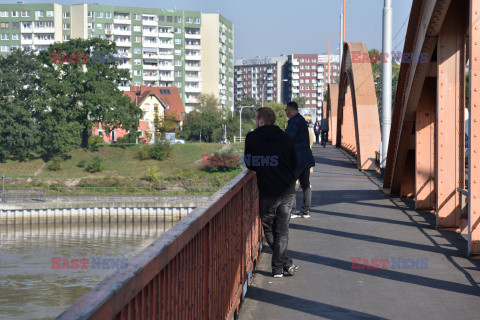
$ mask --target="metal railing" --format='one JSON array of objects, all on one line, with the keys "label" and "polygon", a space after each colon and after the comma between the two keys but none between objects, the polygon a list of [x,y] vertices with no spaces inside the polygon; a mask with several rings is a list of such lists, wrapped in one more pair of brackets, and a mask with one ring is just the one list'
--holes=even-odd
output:
[{"label": "metal railing", "polygon": [[245,170],[202,205],[194,210],[165,234],[132,259],[127,269],[118,272],[106,279],[76,302],[56,319],[231,319],[237,311],[246,286],[261,248],[261,226],[258,210],[258,193],[255,173]]},{"label": "metal railing", "polygon": [[129,196],[170,196],[205,195],[211,195],[216,192],[219,188],[218,186],[206,185],[208,186],[195,185],[182,188],[166,187],[42,187],[26,189],[21,189],[11,188],[3,190],[0,194],[1,202],[14,202],[37,201],[45,201],[49,198],[62,197],[92,197]]}]

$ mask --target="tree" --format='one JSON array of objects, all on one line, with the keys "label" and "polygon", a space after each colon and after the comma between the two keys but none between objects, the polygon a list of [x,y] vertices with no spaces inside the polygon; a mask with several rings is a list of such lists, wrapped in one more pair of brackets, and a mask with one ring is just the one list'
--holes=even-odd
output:
[{"label": "tree", "polygon": [[41,132],[39,124],[34,115],[38,113],[35,107],[34,92],[38,90],[43,90],[43,86],[39,75],[39,71],[42,67],[40,63],[33,52],[28,52],[16,50],[8,56],[0,57],[0,79],[4,79],[0,83],[0,161],[3,162],[10,158],[20,160],[24,160],[37,154],[39,154],[43,151],[40,145],[41,137]]},{"label": "tree", "polygon": [[[50,95],[47,106],[53,110],[60,109],[59,113],[66,123],[77,123],[81,131],[81,146],[87,149],[92,126],[97,123],[101,123],[106,130],[121,127],[126,130],[137,130],[139,119],[141,115],[141,109],[129,100],[118,87],[123,81],[131,79],[128,70],[118,69],[114,58],[107,61],[92,61],[91,55],[100,53],[104,56],[112,56],[117,53],[115,44],[104,39],[94,38],[89,40],[77,39],[62,43],[56,43],[50,46],[50,51],[42,51],[40,57],[44,64],[48,65],[55,76],[55,81],[51,81],[48,85]],[[77,53],[83,54],[87,53],[90,57],[86,64],[78,63],[52,63],[52,51],[65,53],[71,56]]]},{"label": "tree", "polygon": [[280,103],[272,102],[268,102],[268,103],[264,105],[264,107],[268,107],[272,109],[275,113],[276,117],[276,121],[275,124],[281,128],[283,130],[285,130],[287,125],[288,118],[287,118],[285,110],[286,106],[284,104]]},{"label": "tree", "polygon": [[200,94],[198,98],[199,104],[194,110],[186,115],[183,128],[181,135],[185,138],[192,141],[197,141],[200,139],[200,135],[205,142],[212,142],[213,135],[215,130],[222,127],[224,113],[219,108],[220,105],[217,98],[212,94]]},{"label": "tree", "polygon": [[173,114],[169,114],[165,113],[163,117],[160,117],[158,111],[155,111],[154,116],[155,135],[158,139],[159,138],[161,137],[163,133],[171,132],[175,132],[177,131],[179,126],[178,125],[176,116]]},{"label": "tree", "polygon": [[[381,112],[382,90],[382,69],[383,65],[380,53],[377,49],[369,50],[370,62],[371,62],[373,77],[377,99],[377,103],[379,108],[379,115]],[[397,87],[400,68],[400,65],[394,61],[392,63],[392,104],[394,103],[396,96],[396,91]]]},{"label": "tree", "polygon": [[297,104],[299,109],[300,108],[304,108],[306,103],[306,98],[304,97],[296,97],[292,99],[294,100]]}]

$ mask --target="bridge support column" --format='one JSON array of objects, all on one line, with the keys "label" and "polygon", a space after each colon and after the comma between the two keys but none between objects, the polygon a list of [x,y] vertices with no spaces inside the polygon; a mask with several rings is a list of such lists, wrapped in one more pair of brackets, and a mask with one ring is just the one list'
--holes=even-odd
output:
[{"label": "bridge support column", "polygon": [[437,191],[436,208],[437,228],[459,227],[461,218],[461,196],[457,188],[464,188],[464,103],[465,37],[465,31],[464,22],[456,17],[461,16],[459,2],[454,2],[449,10],[439,34],[437,47],[438,57],[438,74],[437,79],[438,83],[437,126],[436,138],[437,156],[436,166],[437,178],[436,183]]},{"label": "bridge support column", "polygon": [[468,254],[480,254],[480,0],[470,0],[469,24],[470,36],[470,50],[469,54],[470,60],[470,99],[470,121],[469,144],[469,177],[468,216]]},{"label": "bridge support column", "polygon": [[419,102],[416,115],[416,138],[415,189],[415,206],[417,210],[433,210],[435,207],[435,128],[436,112],[436,78],[426,78]]}]

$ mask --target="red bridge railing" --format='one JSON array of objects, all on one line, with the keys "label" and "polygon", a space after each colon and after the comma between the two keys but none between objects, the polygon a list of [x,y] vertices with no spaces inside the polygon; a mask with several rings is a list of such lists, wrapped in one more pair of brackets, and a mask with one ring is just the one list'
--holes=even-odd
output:
[{"label": "red bridge railing", "polygon": [[258,212],[258,193],[255,173],[245,170],[210,198],[208,202],[194,210],[177,224],[163,236],[155,241],[135,257],[129,260],[128,268],[110,276],[76,302],[56,319],[231,319],[237,311],[261,248],[261,225]]}]

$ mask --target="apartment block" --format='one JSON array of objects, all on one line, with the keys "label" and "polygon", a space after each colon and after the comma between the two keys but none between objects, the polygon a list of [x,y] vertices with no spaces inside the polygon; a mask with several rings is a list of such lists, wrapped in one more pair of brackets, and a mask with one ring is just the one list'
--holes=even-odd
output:
[{"label": "apartment block", "polygon": [[[37,50],[46,50],[50,44],[77,38],[89,39],[95,37],[111,40],[116,43],[120,58],[120,67],[131,71],[132,83],[123,83],[122,89],[129,90],[129,85],[142,86],[177,87],[188,113],[198,102],[197,98],[200,93],[214,93],[225,108],[233,108],[233,24],[219,14],[207,14],[197,11],[192,11],[86,4],[64,6],[57,4],[34,4],[18,3],[16,4],[0,4],[0,54],[6,54],[17,48]],[[213,61],[212,56],[218,59]]]},{"label": "apartment block", "polygon": [[272,101],[282,103],[285,84],[283,80],[285,79],[285,65],[288,59],[287,55],[279,57],[270,57],[247,59],[237,59],[235,62],[235,101],[239,101],[248,98],[253,98],[258,102],[264,101],[268,102]]}]

